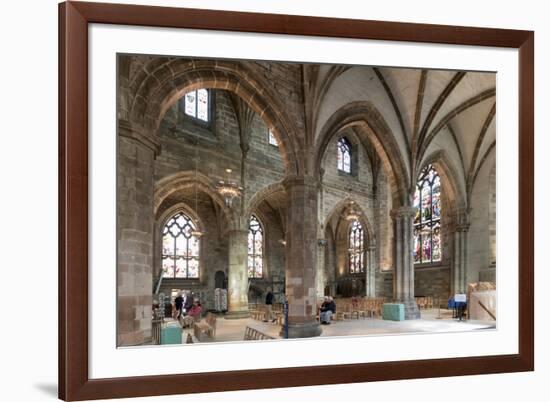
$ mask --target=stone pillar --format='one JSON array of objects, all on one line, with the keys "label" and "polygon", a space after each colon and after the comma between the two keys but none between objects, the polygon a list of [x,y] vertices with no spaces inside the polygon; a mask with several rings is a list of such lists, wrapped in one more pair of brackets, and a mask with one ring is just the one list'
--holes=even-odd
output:
[{"label": "stone pillar", "polygon": [[413,218],[416,212],[416,208],[407,206],[403,206],[392,210],[391,215],[394,222],[394,240],[395,244],[394,251],[394,265],[395,269],[393,278],[394,284],[394,300],[405,305],[405,319],[420,319],[420,314],[414,298],[414,275],[413,252]]},{"label": "stone pillar", "polygon": [[452,294],[461,293],[466,293],[467,291],[466,263],[467,259],[467,236],[469,228],[468,224],[460,223],[462,224],[457,225],[454,234],[454,250],[451,289]]},{"label": "stone pillar", "polygon": [[313,337],[321,334],[321,328],[316,319],[316,273],[318,244],[317,243],[317,187],[314,179],[307,177],[289,177],[284,180],[283,184],[286,190],[288,201],[286,232],[285,238],[286,242],[286,295],[289,305],[289,338]]},{"label": "stone pillar", "polygon": [[325,285],[327,281],[325,270],[325,250],[327,242],[325,238],[319,238],[317,241],[318,248],[317,253],[317,275],[316,279],[317,287],[317,297],[323,297],[324,295]]},{"label": "stone pillar", "polygon": [[117,346],[129,346],[147,343],[151,340],[153,269],[154,216],[154,158],[159,150],[158,143],[151,137],[127,123],[119,120],[117,166],[117,281]]},{"label": "stone pillar", "polygon": [[249,316],[248,303],[248,278],[247,267],[248,251],[247,246],[248,234],[248,230],[230,230],[228,234],[229,238],[229,258],[228,281],[228,312],[225,317],[229,319],[236,318],[244,318]]},{"label": "stone pillar", "polygon": [[372,298],[376,297],[376,259],[375,257],[376,245],[371,243],[368,247],[366,257],[366,263],[367,261],[366,270],[366,297]]}]

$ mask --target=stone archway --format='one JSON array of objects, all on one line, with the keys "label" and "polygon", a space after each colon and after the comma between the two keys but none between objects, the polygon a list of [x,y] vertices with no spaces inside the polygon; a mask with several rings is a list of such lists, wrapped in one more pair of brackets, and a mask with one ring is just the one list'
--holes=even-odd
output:
[{"label": "stone archway", "polygon": [[[339,202],[332,210],[325,220],[324,226],[329,233],[332,240],[332,245],[334,254],[334,272],[329,273],[326,277],[334,277],[337,283],[344,279],[347,284],[361,284],[359,288],[353,288],[358,291],[353,295],[363,295],[369,297],[376,297],[376,288],[375,284],[376,278],[376,237],[375,232],[363,208],[351,197],[347,197]],[[355,201],[355,208],[362,214],[358,220],[363,230],[364,242],[364,274],[350,276],[347,270],[349,263],[349,257],[347,251],[349,247],[348,242],[351,222],[346,219],[345,214],[349,207],[349,201]]]},{"label": "stone archway", "polygon": [[156,183],[154,193],[154,202],[153,206],[155,215],[157,214],[162,203],[169,197],[176,192],[197,187],[197,191],[205,193],[212,199],[222,212],[229,226],[235,225],[235,214],[225,203],[223,198],[216,189],[212,180],[203,174],[192,171],[184,171],[162,178]]},{"label": "stone archway", "polygon": [[361,101],[347,104],[335,112],[327,121],[319,133],[314,152],[314,172],[320,172],[323,158],[330,141],[344,130],[352,127],[357,128],[356,133],[363,144],[371,143],[381,160],[392,189],[393,206],[410,205],[411,201],[409,194],[409,180],[406,165],[394,136],[380,113],[370,102]]},{"label": "stone archway", "polygon": [[394,267],[393,286],[393,298],[405,305],[405,318],[410,319],[420,318],[420,314],[414,300],[414,269],[412,257],[412,219],[415,209],[411,207],[412,199],[410,192],[411,184],[408,166],[396,140],[387,123],[373,104],[367,101],[359,101],[349,103],[337,110],[327,121],[320,131],[315,148],[314,171],[319,172],[324,154],[331,140],[347,128],[353,128],[363,144],[371,144],[380,160],[391,189],[393,208],[391,212],[391,217],[393,221],[393,263]]},{"label": "stone archway", "polygon": [[246,68],[242,63],[222,60],[199,60],[179,58],[159,58],[144,66],[130,85],[133,90],[128,111],[129,120],[142,126],[146,132],[156,133],[162,119],[168,108],[189,91],[201,88],[226,90],[236,94],[265,121],[277,139],[284,164],[286,174],[297,174],[304,171],[303,161],[298,157],[300,148],[299,131],[292,119],[288,117],[283,102],[269,89],[270,85],[258,74],[250,68]]},{"label": "stone archway", "polygon": [[227,289],[227,283],[226,276],[224,271],[219,270],[215,272],[214,281],[215,285],[215,288],[226,289]]},{"label": "stone archway", "polygon": [[325,219],[323,223],[323,227],[328,227],[330,221],[334,219],[337,215],[341,215],[347,209],[350,202],[353,201],[358,209],[361,213],[361,216],[359,220],[361,224],[365,230],[369,242],[375,242],[376,238],[375,233],[373,227],[368,218],[362,206],[352,197],[346,197],[338,202],[332,209]]},{"label": "stone archway", "polygon": [[[441,198],[443,202],[441,238],[443,249],[442,266],[449,266],[448,276],[439,273],[440,277],[438,284],[442,282],[441,278],[448,278],[449,283],[446,289],[440,289],[432,292],[434,296],[444,300],[450,295],[464,290],[466,286],[467,258],[467,238],[469,230],[469,221],[467,205],[467,197],[464,186],[460,186],[459,176],[445,151],[437,150],[423,159],[420,171],[426,166],[431,164],[440,176],[442,189]],[[430,283],[429,275],[437,275],[436,269],[422,274],[423,278],[416,283]],[[421,294],[427,293],[420,289]]]},{"label": "stone archway", "polygon": [[[255,193],[249,200],[246,207],[244,216],[247,217],[251,215],[257,209],[259,205],[271,196],[279,192],[285,192],[285,188],[281,182],[277,182],[271,184]],[[284,222],[282,222],[283,226],[284,229]]]},{"label": "stone archway", "polygon": [[[422,163],[421,168],[417,171],[421,172],[424,167],[429,164],[432,164],[441,178],[443,187],[450,207],[455,212],[466,207],[466,196],[465,192],[460,185],[458,172],[456,171],[447,154],[444,150],[438,150],[427,156]],[[413,195],[415,186],[413,186]]]}]

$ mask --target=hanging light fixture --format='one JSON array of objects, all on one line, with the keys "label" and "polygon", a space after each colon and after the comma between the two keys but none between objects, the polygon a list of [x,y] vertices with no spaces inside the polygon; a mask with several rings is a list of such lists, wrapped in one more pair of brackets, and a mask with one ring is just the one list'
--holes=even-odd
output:
[{"label": "hanging light fixture", "polygon": [[[198,147],[196,147],[195,150],[195,181],[194,179],[195,185],[195,212],[198,216],[198,158]],[[195,228],[195,229],[191,231],[191,236],[193,236],[197,238],[200,238],[205,234],[197,228]]]},{"label": "hanging light fixture", "polygon": [[224,197],[226,205],[231,208],[233,201],[233,199],[238,197],[241,195],[243,188],[236,182],[231,180],[231,176],[232,170],[226,168],[227,178],[228,179],[219,181],[217,187],[219,193]]},{"label": "hanging light fixture", "polygon": [[350,187],[347,191],[347,197],[349,200],[347,203],[347,207],[343,216],[346,220],[351,221],[355,221],[360,219],[362,215],[362,213],[356,203],[351,197],[352,192],[352,188]]},{"label": "hanging light fixture", "polygon": [[354,221],[359,220],[362,214],[362,213],[357,206],[355,202],[356,201],[350,200],[348,204],[348,206],[345,218],[349,221]]}]

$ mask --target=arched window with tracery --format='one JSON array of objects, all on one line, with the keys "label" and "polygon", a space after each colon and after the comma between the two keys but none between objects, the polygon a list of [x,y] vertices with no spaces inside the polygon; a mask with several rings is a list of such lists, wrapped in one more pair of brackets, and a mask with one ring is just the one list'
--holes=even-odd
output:
[{"label": "arched window with tracery", "polygon": [[340,137],[337,143],[337,162],[338,170],[347,173],[351,173],[351,166],[352,162],[351,155],[351,144],[346,137]]},{"label": "arched window with tracery", "polygon": [[262,226],[256,216],[252,215],[249,222],[248,239],[248,278],[261,278],[263,274],[263,266],[264,234]]},{"label": "arched window with tracery", "polygon": [[365,271],[364,257],[365,253],[364,246],[364,234],[362,226],[359,221],[355,220],[350,226],[348,247],[349,246],[348,253],[349,251],[349,271],[351,274],[360,273],[364,273]]},{"label": "arched window with tracery", "polygon": [[437,172],[430,163],[423,169],[418,178],[414,200],[414,206],[418,209],[414,221],[414,263],[428,263],[441,261],[442,256],[441,247],[441,182],[440,177]]},{"label": "arched window with tracery", "polygon": [[162,269],[164,278],[199,278],[199,261],[200,239],[191,233],[197,229],[196,225],[191,218],[182,212],[178,212],[167,221],[163,229],[162,248]]}]

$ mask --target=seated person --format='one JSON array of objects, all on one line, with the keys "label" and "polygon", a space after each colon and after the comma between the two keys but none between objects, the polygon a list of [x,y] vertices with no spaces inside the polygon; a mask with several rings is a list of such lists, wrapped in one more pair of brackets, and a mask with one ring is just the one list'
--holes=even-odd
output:
[{"label": "seated person", "polygon": [[193,303],[193,305],[189,311],[188,310],[188,315],[194,318],[195,321],[199,321],[201,317],[202,308],[200,302],[197,300],[196,299]]},{"label": "seated person", "polygon": [[325,300],[321,306],[320,311],[320,320],[321,324],[328,325],[330,325],[331,317],[332,315],[336,313],[336,306],[332,297],[326,295]]}]

